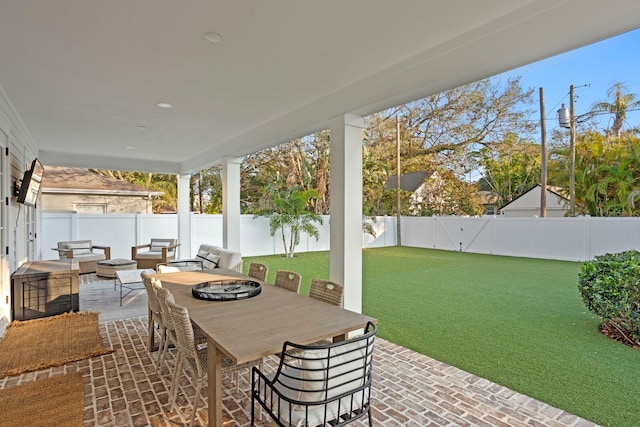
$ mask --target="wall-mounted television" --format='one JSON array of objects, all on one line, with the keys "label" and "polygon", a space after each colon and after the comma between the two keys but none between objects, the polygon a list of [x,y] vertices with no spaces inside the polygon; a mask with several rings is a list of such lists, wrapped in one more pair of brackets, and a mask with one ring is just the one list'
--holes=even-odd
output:
[{"label": "wall-mounted television", "polygon": [[44,173],[44,168],[37,158],[32,163],[30,169],[26,170],[23,177],[17,197],[17,202],[29,206],[36,206],[36,202],[40,191],[41,183]]}]

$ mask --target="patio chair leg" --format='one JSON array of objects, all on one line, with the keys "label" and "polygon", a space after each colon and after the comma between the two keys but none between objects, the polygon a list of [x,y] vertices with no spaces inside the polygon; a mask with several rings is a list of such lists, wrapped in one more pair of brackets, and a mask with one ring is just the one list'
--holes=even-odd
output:
[{"label": "patio chair leg", "polygon": [[160,351],[159,358],[158,373],[159,373],[166,357],[166,352],[167,354],[169,344],[168,343],[169,339],[169,335],[165,333],[165,338],[162,347],[163,348],[159,348],[159,353]]},{"label": "patio chair leg", "polygon": [[176,360],[176,364],[174,370],[173,376],[170,389],[170,403],[172,407],[175,407],[175,399],[177,392],[177,388],[178,378],[181,368],[183,358],[182,354],[178,353]]},{"label": "patio chair leg", "polygon": [[192,407],[192,414],[190,423],[190,427],[194,427],[194,422],[197,409],[198,402],[200,395],[202,385],[202,381],[198,378],[197,382],[195,395]]},{"label": "patio chair leg", "polygon": [[154,329],[154,323],[153,316],[151,313],[148,317],[148,332],[147,349],[149,353],[152,351],[151,344],[153,339]]},{"label": "patio chair leg", "polygon": [[160,373],[162,366],[162,351],[164,347],[164,344],[167,339],[166,329],[162,328],[160,332],[160,341],[158,346],[156,364],[156,371],[157,375],[160,375]]}]

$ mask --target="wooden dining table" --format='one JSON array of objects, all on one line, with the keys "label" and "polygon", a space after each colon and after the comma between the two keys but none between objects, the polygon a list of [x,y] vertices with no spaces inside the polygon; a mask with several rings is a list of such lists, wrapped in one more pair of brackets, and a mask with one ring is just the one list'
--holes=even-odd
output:
[{"label": "wooden dining table", "polygon": [[[351,332],[364,328],[369,321],[376,322],[374,318],[329,304],[265,283],[232,270],[216,269],[214,271],[187,271],[153,275],[173,294],[176,303],[187,308],[192,321],[208,338],[208,404],[209,426],[222,426],[222,356],[225,355],[234,362],[239,364],[280,353],[285,341],[306,344],[325,339],[342,340]],[[238,279],[258,281],[262,285],[260,294],[251,298],[227,301],[212,301],[198,299],[192,296],[191,287],[199,283]]]}]

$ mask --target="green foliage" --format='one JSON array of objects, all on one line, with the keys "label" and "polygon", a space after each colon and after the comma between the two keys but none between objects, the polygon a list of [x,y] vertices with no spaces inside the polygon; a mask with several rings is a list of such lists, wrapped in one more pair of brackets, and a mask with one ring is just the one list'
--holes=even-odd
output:
[{"label": "green foliage", "polygon": [[478,192],[478,188],[477,184],[463,181],[457,178],[454,173],[445,169],[441,169],[425,180],[425,185],[415,192],[414,198],[411,207],[412,213],[424,216],[441,215],[451,215],[474,216],[482,214],[484,209]]},{"label": "green foliage", "polygon": [[163,192],[163,195],[158,199],[153,199],[153,209],[154,213],[169,212],[175,212],[177,207],[177,176],[173,174],[161,174],[145,172],[135,172],[111,170],[91,170],[100,175],[127,182],[132,183],[150,190]]},{"label": "green foliage", "polygon": [[219,214],[222,210],[222,167],[218,165],[205,170],[200,171],[192,175],[190,181],[190,199],[191,211],[195,212],[211,214]]},{"label": "green foliage", "polygon": [[482,185],[497,196],[497,205],[502,206],[512,201],[536,185],[540,183],[541,171],[541,150],[539,145],[520,139],[516,134],[507,134],[502,142],[489,147],[484,147],[475,154],[478,163],[482,168],[484,177]]},{"label": "green foliage", "polygon": [[583,263],[579,274],[579,291],[588,309],[598,315],[605,325],[612,326],[625,337],[629,344],[640,344],[640,252],[633,250],[614,254],[609,254],[598,256],[594,260]]},{"label": "green foliage", "polygon": [[[613,116],[613,121],[609,130],[609,135],[619,138],[622,136],[623,130],[627,115],[627,111],[633,110],[640,107],[640,100],[636,99],[636,95],[630,92],[623,82],[617,82],[610,87],[607,92],[608,100],[599,102],[593,105],[588,115],[593,115],[601,113],[606,113]],[[635,132],[636,128],[631,130]]]},{"label": "green foliage", "polygon": [[[607,138],[603,135],[594,131],[587,131],[577,136],[576,146],[575,188],[577,213],[608,217],[619,216],[638,216],[640,212],[640,206],[634,204],[631,195],[640,188],[640,139],[630,135],[619,138]],[[549,166],[550,180],[556,185],[568,188],[568,148],[559,146],[552,151]]]},{"label": "green foliage", "polygon": [[[287,187],[277,178],[268,187],[268,192],[271,196],[269,207],[258,212],[255,216],[262,216],[269,219],[270,235],[274,236],[276,232],[280,231],[286,256],[293,257],[295,248],[300,242],[301,232],[318,239],[319,231],[314,223],[323,223],[322,217],[314,212],[307,209],[311,199],[319,195],[314,189],[302,190],[299,186]],[[289,240],[287,243],[287,229],[289,233]]]}]

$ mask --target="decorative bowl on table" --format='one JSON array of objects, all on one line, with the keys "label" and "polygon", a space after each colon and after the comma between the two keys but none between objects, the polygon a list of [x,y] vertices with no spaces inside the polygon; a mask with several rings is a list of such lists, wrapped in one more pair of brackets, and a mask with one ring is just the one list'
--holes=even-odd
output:
[{"label": "decorative bowl on table", "polygon": [[198,299],[213,301],[224,301],[246,299],[259,295],[261,292],[261,283],[249,280],[220,280],[201,283],[192,286],[192,296]]}]

